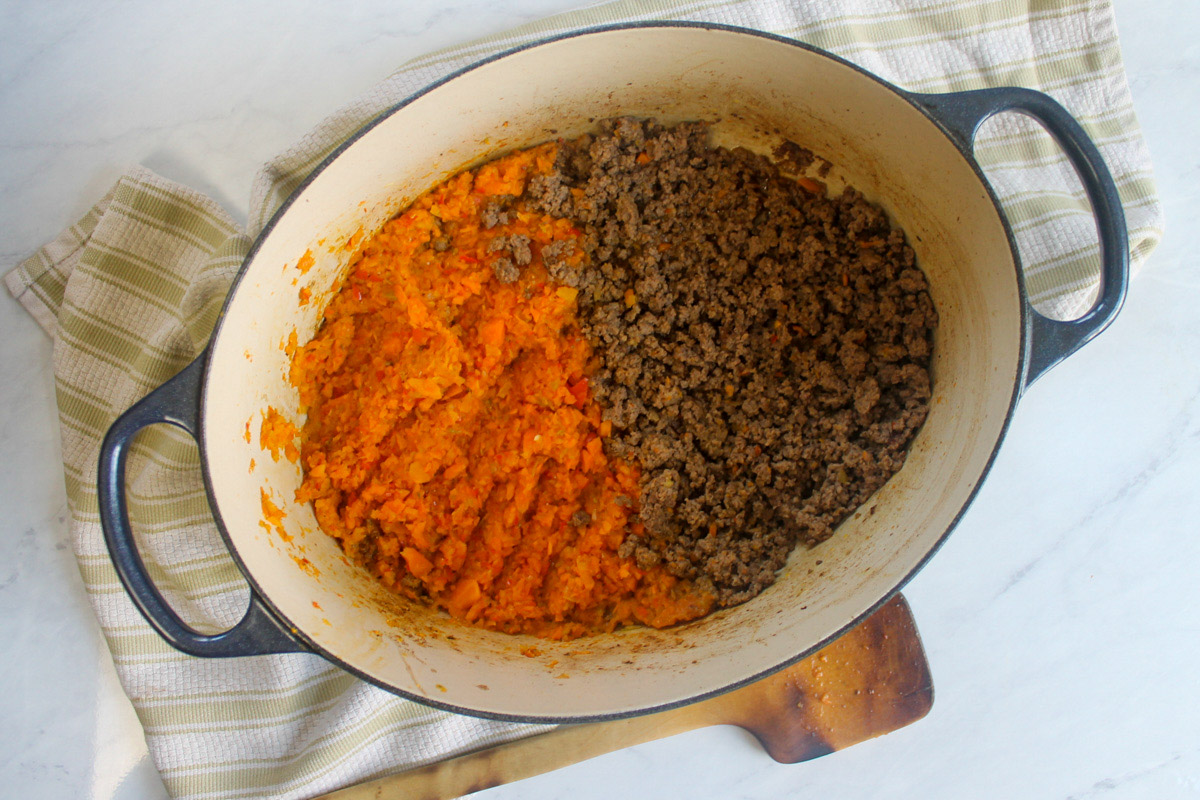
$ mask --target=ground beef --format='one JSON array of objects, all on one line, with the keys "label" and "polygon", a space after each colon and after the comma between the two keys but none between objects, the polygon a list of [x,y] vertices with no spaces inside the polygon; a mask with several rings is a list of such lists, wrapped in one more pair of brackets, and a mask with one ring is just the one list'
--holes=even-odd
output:
[{"label": "ground beef", "polygon": [[491,199],[482,211],[482,221],[486,229],[492,229],[498,225],[508,223],[510,218],[508,210],[514,199],[511,195],[500,195]]},{"label": "ground beef", "polygon": [[785,141],[773,149],[772,153],[776,167],[785,172],[796,174],[802,173],[817,161],[817,157],[809,149],[791,141]]},{"label": "ground beef", "polygon": [[[490,243],[487,251],[491,253],[502,252],[509,254],[495,259],[492,264],[493,271],[497,279],[502,283],[512,283],[520,277],[520,268],[529,264],[532,259],[531,239],[528,235],[517,234],[510,236],[496,236]],[[489,204],[485,209],[485,218],[488,209],[495,209],[494,205]],[[505,222],[508,215],[503,215]]]},{"label": "ground beef", "polygon": [[[628,536],[621,551],[644,566],[664,562],[676,576],[711,584],[722,606],[743,602],[770,585],[796,543],[817,544],[902,466],[910,441],[926,417],[930,395],[929,358],[937,316],[912,250],[884,212],[850,188],[833,198],[808,191],[761,155],[709,146],[704,123],[668,127],[627,117],[602,122],[599,134],[562,144],[553,173],[533,179],[527,193],[536,209],[580,224],[589,267],[571,267],[560,252],[543,249],[542,257],[553,278],[577,288],[581,325],[599,357],[592,387],[614,429],[606,445],[613,455],[637,459],[642,469],[639,515],[645,534]],[[792,172],[822,161],[798,145],[787,145],[779,152]]]},{"label": "ground beef", "polygon": [[492,264],[492,268],[496,278],[502,283],[506,284],[515,282],[519,278],[520,274],[519,269],[514,264],[511,259],[502,257],[495,260]]}]

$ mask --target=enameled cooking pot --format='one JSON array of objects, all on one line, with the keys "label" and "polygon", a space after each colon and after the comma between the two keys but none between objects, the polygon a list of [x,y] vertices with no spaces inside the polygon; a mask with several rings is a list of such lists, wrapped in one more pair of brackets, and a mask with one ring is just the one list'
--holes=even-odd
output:
[{"label": "enameled cooking pot", "polygon": [[[316,169],[267,225],[238,274],[206,353],[116,421],[102,445],[100,503],[108,546],[127,591],[152,625],[175,647],[201,657],[311,651],[385,689],[429,704],[474,715],[535,721],[576,721],[640,713],[686,703],[751,681],[809,654],[861,620],[893,595],[933,554],[960,518],[988,471],[1019,396],[1033,380],[1102,330],[1120,309],[1128,279],[1127,234],[1115,187],[1101,157],[1079,126],[1051,99],[1033,91],[1007,88],[941,95],[908,94],[836,57],[787,39],[723,26],[657,23],[595,29],[542,42],[481,62],[415,95],[369,124]],[[272,460],[245,433],[270,405],[300,423],[283,345],[294,330],[302,343],[313,334],[328,294],[346,268],[355,244],[428,188],[463,167],[508,150],[591,130],[595,120],[619,114],[713,121],[716,142],[763,151],[787,138],[834,162],[831,185],[852,184],[884,207],[907,234],[929,281],[941,322],[934,341],[932,408],[903,469],[819,547],[796,550],[775,585],[750,602],[668,630],[631,629],[562,644],[474,629],[393,596],[344,557],[335,541],[320,530],[309,507],[291,501],[302,475],[297,464]],[[1027,299],[1013,235],[970,150],[975,131],[988,116],[1011,109],[1038,119],[1063,147],[1082,179],[1095,213],[1102,252],[1102,286],[1095,307],[1079,320],[1057,323],[1035,313]],[[150,582],[131,535],[123,489],[125,459],[134,433],[154,422],[175,423],[198,439],[210,505],[227,546],[252,587],[245,619],[223,634],[205,635],[185,626]],[[263,524],[262,490],[285,510],[285,538]],[[315,300],[301,305],[297,288],[310,287]],[[316,260],[307,272],[297,267],[307,250]]]}]

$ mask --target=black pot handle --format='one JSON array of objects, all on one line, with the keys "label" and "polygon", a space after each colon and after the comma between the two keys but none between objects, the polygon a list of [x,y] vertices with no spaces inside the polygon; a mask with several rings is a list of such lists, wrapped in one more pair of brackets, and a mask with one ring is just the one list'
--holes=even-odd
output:
[{"label": "black pot handle", "polygon": [[1096,303],[1081,318],[1069,321],[1052,320],[1035,311],[1026,296],[1026,371],[1023,385],[1027,386],[1104,330],[1117,315],[1125,299],[1129,280],[1129,247],[1125,216],[1115,183],[1101,155],[1084,130],[1066,110],[1048,95],[1025,88],[1006,87],[942,94],[908,94],[911,100],[928,110],[966,154],[970,155],[974,138],[981,124],[992,115],[1006,111],[1023,113],[1039,122],[1063,149],[1082,182],[1095,215],[1101,254],[1100,290]]},{"label": "black pot handle", "polygon": [[137,432],[151,424],[168,423],[179,427],[198,439],[200,394],[205,361],[202,355],[119,417],[109,429],[101,446],[98,479],[98,502],[104,536],[113,564],[128,594],[149,623],[172,646],[191,655],[205,657],[231,657],[293,652],[309,652],[309,648],[270,611],[252,589],[248,609],[242,620],[227,631],[210,635],[198,632],[186,624],[170,607],[150,579],[135,543],[129,519],[124,483],[128,450]]}]

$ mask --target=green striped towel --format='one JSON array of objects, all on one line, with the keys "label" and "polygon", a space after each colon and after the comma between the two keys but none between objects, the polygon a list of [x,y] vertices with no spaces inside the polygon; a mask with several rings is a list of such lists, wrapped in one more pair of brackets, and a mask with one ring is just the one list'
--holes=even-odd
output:
[{"label": "green striped towel", "polygon": [[[243,231],[211,199],[140,168],[127,175],[79,222],[7,275],[8,287],[55,340],[55,365],[65,473],[75,551],[90,597],[123,683],[144,726],[149,750],[172,796],[190,798],[309,797],[347,784],[546,729],[460,717],[393,697],[308,654],[294,654],[235,660],[202,660],[176,653],[156,636],[127,599],[109,563],[97,518],[96,468],[99,439],[117,415],[201,353],[230,282],[255,236],[281,202],[331,149],[375,114],[442,75],[492,53],[562,31],[621,20],[688,19],[736,24],[791,36],[832,51],[903,87],[928,92],[1006,85],[1030,86],[1053,94],[1083,123],[1109,162],[1125,203],[1135,267],[1143,262],[1161,236],[1162,215],[1123,71],[1112,13],[1107,0],[920,0],[653,2],[626,0],[559,15],[498,36],[422,56],[333,116],[262,170],[253,187],[248,229]],[[200,629],[214,631],[232,624],[245,607],[247,589],[220,543],[208,511],[194,443],[171,427],[159,426],[141,434],[129,469],[129,498],[141,545],[154,577],[182,616]],[[1050,314],[1068,318],[1086,308],[1097,287],[1093,221],[1081,196],[1068,187],[1069,168],[1045,135],[1025,119],[1009,114],[988,124],[976,148],[1008,210],[1024,253],[1032,296]]]}]

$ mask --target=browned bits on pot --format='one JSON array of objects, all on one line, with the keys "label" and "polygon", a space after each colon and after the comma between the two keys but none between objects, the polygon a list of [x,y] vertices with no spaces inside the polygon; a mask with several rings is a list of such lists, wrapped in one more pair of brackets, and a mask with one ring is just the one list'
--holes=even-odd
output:
[{"label": "browned bits on pot", "polygon": [[[627,538],[622,552],[646,566],[664,561],[675,576],[711,581],[724,606],[747,600],[770,584],[797,541],[815,545],[902,466],[910,441],[927,415],[930,387],[928,364],[937,317],[923,276],[901,231],[892,228],[884,212],[850,188],[833,198],[784,176],[763,156],[708,146],[705,124],[689,122],[670,128],[624,117],[602,123],[600,134],[563,145],[552,174],[535,180],[528,191],[543,212],[578,221],[592,266],[582,273],[542,253],[554,278],[581,289],[578,300],[583,329],[601,361],[592,385],[613,426],[609,449],[642,462],[641,535]],[[781,152],[794,169],[813,164],[812,154],[794,145]]]}]

